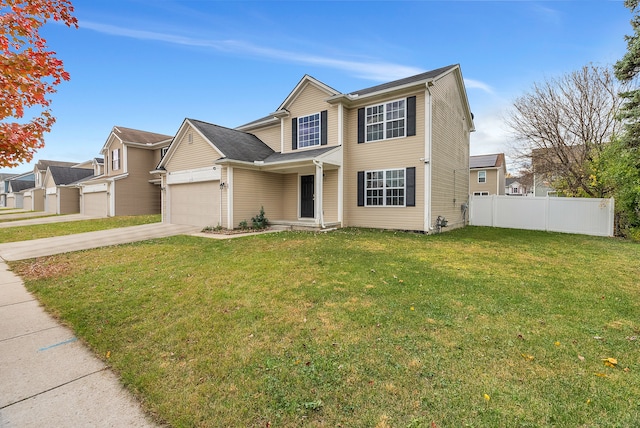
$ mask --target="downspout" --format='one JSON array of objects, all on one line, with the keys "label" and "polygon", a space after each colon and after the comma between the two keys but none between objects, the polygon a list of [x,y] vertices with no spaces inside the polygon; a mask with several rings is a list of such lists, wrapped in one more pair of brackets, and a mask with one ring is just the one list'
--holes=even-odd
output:
[{"label": "downspout", "polygon": [[431,222],[431,199],[432,194],[431,190],[432,182],[432,166],[431,168],[432,145],[432,94],[429,87],[433,85],[433,81],[429,81],[426,85],[426,92],[427,98],[425,101],[426,128],[425,135],[425,155],[423,159],[424,163],[425,185],[424,191],[425,205],[425,219],[424,230],[428,233],[432,231]]},{"label": "downspout", "polygon": [[[323,167],[322,163],[313,158],[313,162],[317,169],[316,171],[319,169],[321,173],[320,173],[318,181],[318,191],[319,195],[318,199],[319,203],[318,206],[318,210],[319,218],[322,229],[325,228],[323,212]],[[317,172],[315,176],[318,176]]]}]

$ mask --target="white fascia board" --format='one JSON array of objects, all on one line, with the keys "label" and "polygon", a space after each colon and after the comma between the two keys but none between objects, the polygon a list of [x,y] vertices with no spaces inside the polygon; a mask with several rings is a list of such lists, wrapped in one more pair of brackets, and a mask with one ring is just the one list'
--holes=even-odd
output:
[{"label": "white fascia board", "polygon": [[270,126],[276,126],[280,124],[280,118],[288,116],[290,112],[284,111],[276,112],[272,113],[270,118],[264,120],[243,125],[235,128],[235,130],[247,132],[248,131],[265,127]]},{"label": "white fascia board", "polygon": [[220,180],[221,176],[221,167],[214,166],[212,167],[208,167],[189,170],[184,170],[166,173],[166,182],[168,185],[175,184],[179,184]]}]

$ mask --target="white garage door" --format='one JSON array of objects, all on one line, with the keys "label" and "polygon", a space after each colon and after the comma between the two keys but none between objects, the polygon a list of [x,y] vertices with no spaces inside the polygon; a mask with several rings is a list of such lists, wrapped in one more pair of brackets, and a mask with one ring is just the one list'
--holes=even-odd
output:
[{"label": "white garage door", "polygon": [[108,201],[107,192],[97,192],[93,193],[87,193],[83,194],[82,199],[83,209],[82,211],[84,215],[98,217],[107,217],[108,213]]},{"label": "white garage door", "polygon": [[49,213],[56,214],[57,212],[57,195],[55,194],[47,194],[46,197],[46,212]]},{"label": "white garage door", "polygon": [[208,181],[195,183],[175,184],[169,186],[170,204],[170,222],[174,224],[180,224],[193,225],[201,227],[211,226],[214,227],[219,224],[220,210],[220,196],[219,181]]}]

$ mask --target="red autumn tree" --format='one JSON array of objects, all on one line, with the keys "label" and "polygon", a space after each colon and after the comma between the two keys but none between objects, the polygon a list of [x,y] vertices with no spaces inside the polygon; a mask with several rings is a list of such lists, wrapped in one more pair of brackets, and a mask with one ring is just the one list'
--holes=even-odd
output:
[{"label": "red autumn tree", "polygon": [[0,0],[0,167],[12,167],[31,160],[36,150],[44,146],[44,134],[50,130],[55,121],[49,108],[51,101],[48,96],[56,91],[56,86],[64,80],[69,80],[69,74],[64,70],[62,61],[56,58],[55,53],[47,48],[46,41],[40,34],[39,29],[50,20],[61,22],[68,26],[77,28],[77,20],[73,15],[73,7],[70,0]]}]

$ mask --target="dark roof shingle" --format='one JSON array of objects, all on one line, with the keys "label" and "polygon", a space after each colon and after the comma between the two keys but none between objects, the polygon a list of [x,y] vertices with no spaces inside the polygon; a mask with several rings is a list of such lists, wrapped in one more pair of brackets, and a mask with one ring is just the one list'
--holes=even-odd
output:
[{"label": "dark roof shingle", "polygon": [[275,152],[272,149],[258,138],[255,135],[209,123],[192,119],[186,119],[195,127],[212,143],[222,152],[225,158],[232,160],[251,162],[264,160]]},{"label": "dark roof shingle", "polygon": [[74,168],[55,166],[50,166],[49,169],[50,172],[56,185],[66,185],[71,184],[80,180],[85,179],[93,175],[93,169],[78,168]]}]

